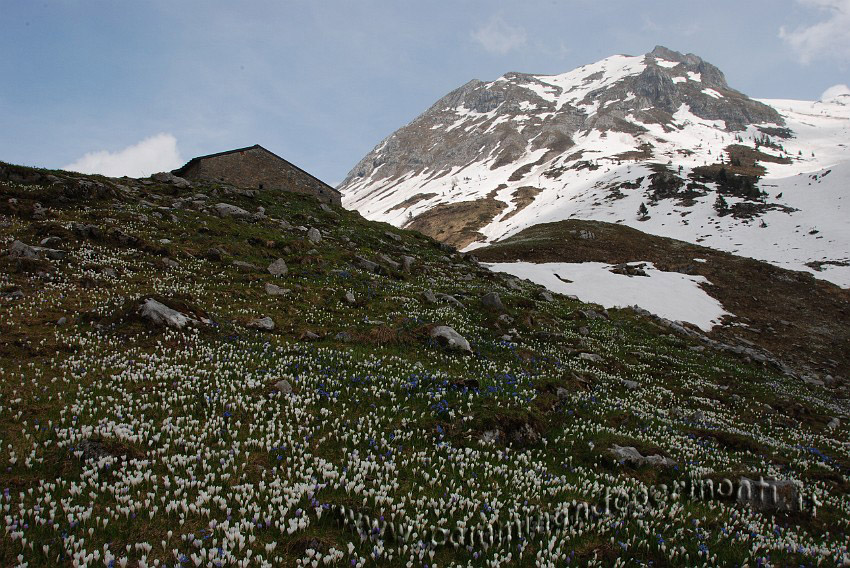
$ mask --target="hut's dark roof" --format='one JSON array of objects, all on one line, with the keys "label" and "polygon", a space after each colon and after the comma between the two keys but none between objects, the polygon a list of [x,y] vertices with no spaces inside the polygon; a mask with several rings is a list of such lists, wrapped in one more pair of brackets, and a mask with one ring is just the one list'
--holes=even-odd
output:
[{"label": "hut's dark roof", "polygon": [[263,151],[283,162],[290,167],[306,175],[324,185],[338,194],[341,192],[304,170],[258,144],[252,146],[225,151],[192,158],[191,160],[181,167],[172,171],[173,174],[181,176],[192,166],[203,160],[231,154],[243,152],[249,150],[258,149]]}]

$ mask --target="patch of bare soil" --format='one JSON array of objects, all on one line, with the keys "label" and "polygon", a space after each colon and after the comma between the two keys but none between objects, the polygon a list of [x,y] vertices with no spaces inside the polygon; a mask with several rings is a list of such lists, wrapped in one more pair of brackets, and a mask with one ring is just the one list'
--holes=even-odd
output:
[{"label": "patch of bare soil", "polygon": [[[512,262],[518,259],[531,262],[602,262],[616,264],[637,261],[650,261],[659,269],[706,277],[711,284],[704,286],[707,293],[721,302],[725,308],[736,316],[725,325],[716,327],[707,335],[716,340],[732,344],[753,344],[770,352],[800,373],[834,378],[836,387],[850,380],[850,291],[813,277],[810,273],[786,270],[763,262],[671,239],[646,234],[628,227],[602,222],[570,220],[533,226],[503,241],[474,251],[482,262]],[[594,239],[580,238],[589,232],[595,235]],[[695,262],[698,257],[706,262]]]},{"label": "patch of bare soil", "polygon": [[431,198],[436,196],[436,193],[419,193],[390,208],[386,212],[388,213],[396,210],[403,209],[410,207],[420,202]]},{"label": "patch of bare soil", "polygon": [[437,240],[452,245],[459,249],[485,237],[478,230],[489,223],[508,206],[505,202],[495,199],[492,193],[483,199],[445,204],[441,204],[421,214],[410,221],[404,228],[418,231]]},{"label": "patch of bare soil", "polygon": [[509,219],[521,211],[533,202],[535,198],[542,190],[532,186],[522,186],[514,191],[512,195],[513,199],[512,200],[516,208],[503,217],[502,221]]}]

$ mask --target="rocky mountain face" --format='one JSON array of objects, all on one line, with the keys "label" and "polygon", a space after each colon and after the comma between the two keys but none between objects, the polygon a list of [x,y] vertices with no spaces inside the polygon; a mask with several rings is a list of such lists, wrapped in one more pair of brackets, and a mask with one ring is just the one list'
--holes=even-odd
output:
[{"label": "rocky mountain face", "polygon": [[[644,57],[615,57],[561,76],[544,77],[512,72],[491,83],[473,80],[445,96],[410,124],[393,134],[355,166],[340,187],[347,188],[363,178],[386,179],[429,170],[436,173],[448,167],[462,167],[484,155],[496,156],[496,165],[510,163],[520,158],[527,148],[550,151],[552,157],[576,145],[572,138],[577,132],[595,129],[631,133],[642,129],[635,122],[669,124],[682,104],[687,104],[694,115],[707,120],[723,120],[729,130],[740,130],[751,124],[784,122],[776,110],[730,89],[720,69],[691,54],[684,55],[659,46]],[[457,115],[475,117],[458,124]],[[722,93],[724,100],[708,89]],[[523,123],[518,129],[513,121]]]},{"label": "rocky mountain face", "polygon": [[820,215],[824,209],[840,214],[840,191],[850,172],[842,163],[850,159],[850,108],[838,102],[756,101],[730,87],[720,69],[696,56],[658,47],[644,56],[617,55],[557,76],[509,73],[491,82],[473,80],[442,98],[416,119],[384,140],[353,168],[340,186],[344,204],[370,218],[418,230],[460,247],[474,248],[503,238],[534,224],[571,218],[595,219],[628,224],[646,232],[668,236],[766,260],[790,268],[808,270],[842,285],[850,285],[850,238],[838,217]]}]

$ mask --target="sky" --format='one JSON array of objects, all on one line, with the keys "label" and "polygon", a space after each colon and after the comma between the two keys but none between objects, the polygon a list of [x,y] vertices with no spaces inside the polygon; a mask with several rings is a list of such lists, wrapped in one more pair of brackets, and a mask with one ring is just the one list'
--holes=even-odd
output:
[{"label": "sky", "polygon": [[379,0],[272,0],[266,1],[172,0],[139,2],[107,0],[0,0],[0,161],[117,176],[141,176],[178,167],[193,156],[260,144],[335,186],[381,140],[422,113],[439,98],[472,79],[492,80],[510,71],[557,74],[614,54],[643,54],[659,45],[696,54],[723,70],[731,86],[755,98],[819,99],[824,93],[850,93],[850,0],[715,0],[707,3],[676,0]]}]

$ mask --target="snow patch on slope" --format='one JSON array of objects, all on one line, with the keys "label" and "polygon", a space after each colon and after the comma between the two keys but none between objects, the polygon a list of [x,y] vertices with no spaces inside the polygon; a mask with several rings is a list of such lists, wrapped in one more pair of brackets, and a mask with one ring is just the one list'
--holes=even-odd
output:
[{"label": "snow patch on slope", "polygon": [[703,277],[658,270],[650,263],[642,263],[647,276],[628,276],[611,272],[612,265],[594,262],[578,263],[541,263],[515,262],[487,264],[488,269],[530,280],[556,293],[576,296],[583,301],[599,304],[607,308],[632,306],[636,305],[666,319],[691,323],[706,332],[719,323],[722,317],[729,314],[717,300],[707,294],[700,285],[709,282]]}]

